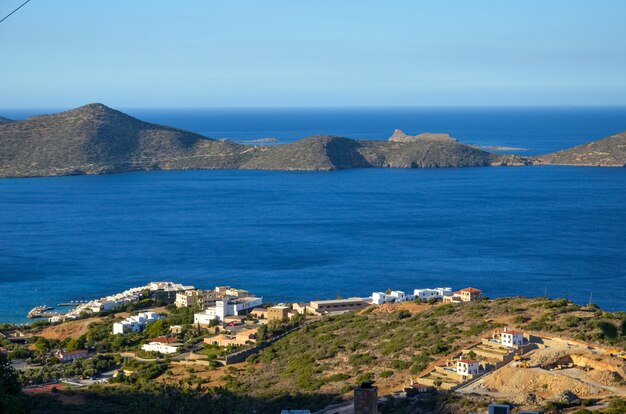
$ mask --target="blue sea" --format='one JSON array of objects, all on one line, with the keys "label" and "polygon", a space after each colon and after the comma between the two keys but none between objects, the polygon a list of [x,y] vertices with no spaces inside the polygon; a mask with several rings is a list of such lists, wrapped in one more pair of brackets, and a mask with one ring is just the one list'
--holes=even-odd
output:
[{"label": "blue sea", "polygon": [[[330,172],[200,171],[141,172],[111,175],[0,180],[0,322],[24,322],[26,311],[37,305],[96,298],[155,280],[171,280],[206,288],[224,284],[245,288],[271,301],[289,301],[367,295],[376,290],[442,286],[482,288],[489,297],[513,295],[567,297],[581,304],[591,300],[608,310],[626,310],[626,168],[554,167],[529,167],[450,169],[360,169]],[[468,144],[525,147],[524,154],[547,153],[626,130],[626,107],[592,108],[562,107],[552,108],[220,109],[126,109],[127,113],[152,122],[184,128],[217,138],[248,139],[275,137],[285,142],[320,133],[367,139],[387,139],[397,127],[411,134],[422,132],[447,132]],[[0,115],[18,119],[47,110],[0,110]]]}]

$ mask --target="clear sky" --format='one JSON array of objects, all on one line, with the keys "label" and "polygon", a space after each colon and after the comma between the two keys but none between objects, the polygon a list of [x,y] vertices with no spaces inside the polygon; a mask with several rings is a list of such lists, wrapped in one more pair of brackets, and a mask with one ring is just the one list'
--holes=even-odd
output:
[{"label": "clear sky", "polygon": [[[626,0],[453,1],[381,0],[222,0],[33,0],[0,26],[0,107],[69,107],[91,102],[102,102],[115,107],[360,106],[429,105],[626,105]],[[0,15],[4,16],[24,0],[0,0]]]}]

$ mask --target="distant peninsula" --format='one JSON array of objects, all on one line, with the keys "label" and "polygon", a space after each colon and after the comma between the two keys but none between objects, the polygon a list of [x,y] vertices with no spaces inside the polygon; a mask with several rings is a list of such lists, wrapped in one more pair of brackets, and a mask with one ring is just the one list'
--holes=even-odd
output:
[{"label": "distant peninsula", "polygon": [[286,144],[262,145],[248,145],[227,140],[218,140],[175,128],[147,123],[101,104],[95,103],[56,114],[34,116],[20,122],[0,117],[0,177],[24,177],[114,173],[121,172],[155,170],[234,169],[312,171],[328,171],[352,168],[432,168],[554,164],[598,166],[624,166],[626,162],[626,132],[605,139],[555,153],[533,157],[508,154],[496,154],[462,143],[446,134],[428,132],[413,137],[397,129],[389,140],[358,140],[326,135],[313,136]]}]

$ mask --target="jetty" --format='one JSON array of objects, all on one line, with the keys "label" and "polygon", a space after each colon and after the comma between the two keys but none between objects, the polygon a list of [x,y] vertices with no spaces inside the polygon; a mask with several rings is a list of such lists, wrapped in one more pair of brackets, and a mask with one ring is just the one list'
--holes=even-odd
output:
[{"label": "jetty", "polygon": [[77,301],[72,301],[61,303],[60,303],[56,306],[63,307],[73,307],[90,302],[87,300],[75,300]]},{"label": "jetty", "polygon": [[39,318],[50,317],[58,315],[58,313],[46,312],[52,310],[55,308],[45,305],[41,305],[43,306],[38,306],[30,310],[27,315],[28,318]]}]

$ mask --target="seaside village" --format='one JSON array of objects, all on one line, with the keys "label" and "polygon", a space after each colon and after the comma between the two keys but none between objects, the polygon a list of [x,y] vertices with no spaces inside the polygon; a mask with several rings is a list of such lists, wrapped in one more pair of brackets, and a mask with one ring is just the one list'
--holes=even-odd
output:
[{"label": "seaside village", "polygon": [[[317,323],[323,316],[361,310],[371,306],[384,307],[411,301],[434,304],[440,302],[453,304],[480,300],[484,297],[480,289],[469,287],[454,291],[450,287],[418,288],[411,293],[395,290],[373,292],[370,297],[356,297],[291,303],[265,304],[262,297],[256,296],[247,290],[223,286],[205,290],[170,282],[154,282],[113,295],[79,304],[66,314],[52,314],[48,320],[52,325],[96,315],[116,314],[111,334],[121,336],[142,332],[158,321],[167,317],[163,307],[141,308],[125,314],[116,310],[149,298],[161,306],[168,305],[170,309],[190,309],[193,313],[193,328],[202,333],[200,342],[190,345],[183,340],[183,332],[190,327],[168,323],[168,333],[151,338],[141,345],[141,353],[134,355],[145,359],[166,357],[173,362],[182,363],[188,362],[227,365],[240,363],[284,336],[309,324]],[[481,382],[484,377],[501,369],[527,369],[532,365],[527,353],[545,350],[568,350],[577,344],[555,337],[536,337],[520,330],[503,327],[492,332],[481,340],[438,361],[419,374],[407,379],[403,387],[393,393],[393,397],[407,397],[437,390],[469,394],[476,393],[498,397],[498,390]],[[376,413],[377,402],[389,397],[377,395],[377,387],[369,382],[354,389],[352,410],[336,412]],[[92,349],[57,349],[50,352],[62,363],[92,357],[97,353]],[[109,381],[111,377],[66,380],[74,387]],[[17,330],[9,333],[3,332],[5,338],[26,343],[29,338]],[[511,407],[505,404],[490,404],[488,413],[510,413]],[[600,355],[610,352],[600,347],[593,349],[587,346],[584,352]],[[574,367],[573,363],[561,358],[556,365]],[[30,315],[46,312],[50,307],[37,307]],[[203,351],[208,350],[213,353],[212,360]],[[120,370],[110,373],[113,377],[120,374]],[[573,371],[571,375],[582,375]],[[554,368],[545,366],[546,371]],[[274,326],[274,332],[267,328]]]}]

